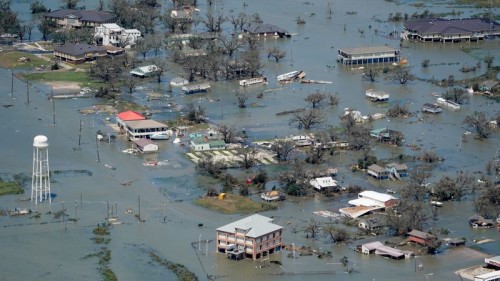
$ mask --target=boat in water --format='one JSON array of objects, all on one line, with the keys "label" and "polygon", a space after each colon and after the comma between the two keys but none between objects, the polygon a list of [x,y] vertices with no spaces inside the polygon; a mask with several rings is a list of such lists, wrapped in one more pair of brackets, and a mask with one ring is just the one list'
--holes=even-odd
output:
[{"label": "boat in water", "polygon": [[166,140],[170,139],[171,135],[167,132],[157,132],[159,133],[155,133],[150,136],[150,139],[155,140]]},{"label": "boat in water", "polygon": [[450,100],[447,100],[443,98],[437,98],[436,102],[437,104],[450,109],[453,110],[459,110],[461,106],[457,103]]}]

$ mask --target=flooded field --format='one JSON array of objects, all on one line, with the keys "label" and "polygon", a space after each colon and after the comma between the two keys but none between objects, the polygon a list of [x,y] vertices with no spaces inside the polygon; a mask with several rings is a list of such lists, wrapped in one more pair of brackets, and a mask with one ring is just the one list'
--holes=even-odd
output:
[{"label": "flooded field", "polygon": [[[40,218],[0,216],[0,238],[2,263],[1,280],[98,280],[97,258],[84,258],[100,249],[91,239],[93,227],[107,219],[109,206],[124,224],[112,226],[108,247],[111,251],[110,266],[120,280],[175,280],[175,275],[150,259],[151,252],[185,266],[203,280],[258,280],[459,280],[453,271],[482,263],[485,256],[500,255],[499,231],[491,229],[481,230],[469,228],[467,218],[475,213],[471,196],[459,202],[447,202],[439,211],[439,221],[431,222],[429,229],[448,228],[452,237],[465,237],[471,250],[442,247],[443,251],[435,256],[420,255],[415,259],[396,261],[372,255],[366,256],[352,251],[357,244],[389,238],[383,236],[354,241],[346,245],[335,246],[322,233],[318,239],[307,239],[301,227],[312,218],[321,223],[329,220],[311,213],[321,209],[335,210],[347,206],[348,196],[331,199],[319,195],[309,198],[294,198],[277,203],[279,209],[262,214],[274,217],[276,223],[284,227],[285,244],[306,245],[324,251],[332,251],[334,257],[319,259],[315,256],[286,257],[290,253],[285,250],[264,261],[230,261],[215,250],[215,229],[242,217],[242,215],[224,215],[196,206],[192,201],[205,193],[205,187],[213,181],[197,174],[192,161],[184,154],[186,150],[170,141],[160,143],[160,153],[154,156],[125,154],[121,151],[131,145],[123,137],[112,143],[100,143],[96,148],[95,135],[97,130],[110,131],[105,118],[114,119],[112,115],[102,113],[81,115],[77,111],[100,102],[94,99],[56,100],[54,117],[53,104],[47,97],[51,88],[43,83],[30,86],[30,103],[26,103],[26,84],[16,79],[12,96],[10,90],[10,70],[0,69],[0,104],[13,107],[0,107],[4,134],[0,140],[0,174],[7,176],[31,173],[33,137],[41,133],[49,138],[50,170],[59,172],[52,176],[53,202],[35,205],[27,200],[30,190],[27,184],[25,194],[0,197],[0,209],[30,208],[40,213]],[[470,7],[452,8],[445,4],[429,4],[419,7],[383,1],[334,1],[334,11],[330,20],[327,11],[328,1],[285,1],[271,1],[255,0],[244,7],[239,1],[217,1],[217,10],[252,13],[258,12],[264,21],[283,27],[295,35],[288,39],[266,39],[262,48],[278,46],[288,53],[279,63],[265,59],[264,75],[270,77],[269,85],[244,88],[252,105],[245,109],[238,108],[234,91],[241,90],[236,81],[213,83],[211,94],[184,96],[177,87],[168,92],[168,81],[183,74],[174,64],[161,83],[146,84],[126,98],[157,110],[151,117],[158,120],[172,119],[179,113],[171,107],[192,101],[205,107],[211,122],[233,124],[246,132],[250,140],[264,140],[303,132],[288,124],[291,116],[275,116],[279,112],[305,107],[305,95],[319,90],[339,94],[340,104],[326,109],[328,121],[322,127],[336,126],[345,108],[355,108],[365,115],[385,111],[394,103],[407,104],[413,115],[408,118],[389,118],[373,121],[373,128],[386,127],[404,132],[406,144],[416,144],[423,150],[432,150],[445,159],[432,173],[431,183],[443,175],[454,175],[458,171],[484,171],[486,163],[500,152],[498,132],[489,140],[477,141],[473,134],[465,135],[464,118],[475,111],[484,111],[489,117],[499,111],[499,103],[482,96],[474,96],[458,112],[447,111],[435,116],[422,115],[420,107],[427,102],[435,102],[434,92],[440,94],[447,90],[422,81],[428,79],[444,80],[453,74],[456,80],[483,74],[485,66],[475,73],[463,73],[458,70],[462,65],[474,65],[490,53],[499,61],[500,51],[498,40],[476,43],[442,44],[403,43],[401,50],[418,79],[404,85],[381,78],[372,83],[362,79],[363,70],[354,70],[336,63],[337,49],[373,45],[386,45],[399,48],[399,37],[390,37],[389,32],[402,30],[401,24],[385,22],[389,13],[421,11],[426,8],[441,12],[457,9],[468,15],[478,12]],[[377,182],[349,169],[358,157],[357,153],[342,153],[329,158],[326,164],[337,167],[343,184],[358,184],[371,190],[402,189],[404,182]],[[332,81],[332,84],[290,84],[280,87],[273,77],[293,70],[304,70],[308,79]],[[380,159],[393,158],[400,154],[413,156],[418,153],[407,146],[395,147],[377,144],[372,152]],[[365,91],[371,87],[391,94],[390,104],[378,105],[365,100]],[[20,11],[21,17],[28,19],[29,2],[13,0],[13,8]],[[69,218],[78,218],[77,222],[54,218],[52,214],[64,208]],[[346,255],[354,272],[349,274],[339,260]],[[147,100],[147,93],[162,93],[165,99]],[[142,164],[149,160],[164,161],[165,165],[147,166]],[[428,58],[433,64],[424,70],[420,63]],[[299,26],[294,20],[300,15],[307,23]],[[201,11],[207,10],[206,1],[199,1]],[[53,0],[48,7],[55,9],[59,3]],[[90,9],[95,3],[88,0],[84,4]],[[473,242],[486,239],[494,241],[481,244]],[[416,263],[423,265],[423,270],[415,271]],[[79,145],[79,123],[83,123]],[[138,223],[139,206],[143,223]],[[282,169],[270,164],[270,171]],[[268,262],[277,259],[282,265]],[[262,100],[255,96],[263,91]],[[248,172],[233,171],[243,175]]]}]

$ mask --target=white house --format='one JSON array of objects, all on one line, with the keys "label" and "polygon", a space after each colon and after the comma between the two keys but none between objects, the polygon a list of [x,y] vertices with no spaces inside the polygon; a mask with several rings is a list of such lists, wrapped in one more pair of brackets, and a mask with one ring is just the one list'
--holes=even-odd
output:
[{"label": "white house", "polygon": [[134,142],[136,146],[139,151],[144,153],[153,152],[157,152],[159,149],[158,145],[157,145],[152,141],[150,139],[142,138],[134,141]]},{"label": "white house", "polygon": [[138,40],[141,36],[141,32],[136,29],[125,29],[114,23],[108,23],[104,24],[101,24],[95,28],[95,32],[94,36],[98,44],[105,46],[112,46],[129,48],[137,43]]},{"label": "white house", "polygon": [[135,68],[130,71],[130,73],[131,75],[143,78],[149,76],[153,75],[155,72],[159,70],[159,68],[155,65],[147,65],[149,66],[144,66]]},{"label": "white house", "polygon": [[394,197],[388,194],[381,193],[373,191],[364,191],[359,193],[357,199],[350,200],[348,203],[355,206],[376,207],[388,207],[392,206],[397,203],[397,198]]},{"label": "white house", "polygon": [[310,180],[310,184],[316,189],[319,191],[321,191],[327,188],[332,188],[336,189],[338,187],[337,183],[336,179],[335,181],[332,177],[321,177]]}]

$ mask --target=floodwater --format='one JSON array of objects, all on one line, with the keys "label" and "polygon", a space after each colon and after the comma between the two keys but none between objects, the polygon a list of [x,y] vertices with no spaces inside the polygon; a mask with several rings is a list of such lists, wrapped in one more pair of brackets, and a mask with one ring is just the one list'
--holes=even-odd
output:
[{"label": "floodwater", "polygon": [[[443,247],[444,251],[436,256],[417,257],[417,262],[423,264],[423,270],[415,272],[415,259],[395,261],[376,256],[365,256],[354,252],[352,247],[365,241],[382,240],[386,237],[375,237],[342,246],[335,246],[323,235],[314,240],[305,238],[301,228],[311,217],[322,223],[328,220],[311,214],[315,210],[326,209],[336,210],[347,205],[349,198],[329,199],[319,196],[312,198],[297,198],[278,203],[278,210],[262,214],[275,217],[275,222],[285,227],[284,240],[286,244],[305,245],[333,252],[333,258],[319,259],[315,256],[288,258],[287,251],[270,256],[270,260],[280,260],[283,266],[246,260],[234,262],[215,252],[214,240],[216,228],[243,217],[239,215],[222,215],[194,205],[192,200],[203,194],[205,186],[214,182],[196,174],[193,164],[182,154],[183,150],[169,141],[161,144],[156,160],[168,160],[164,166],[146,167],[142,163],[154,156],[131,155],[120,152],[129,145],[123,138],[112,144],[100,143],[96,148],[95,133],[98,129],[109,131],[106,125],[106,114],[80,115],[77,110],[99,102],[93,99],[59,100],[55,102],[55,126],[52,102],[47,99],[48,86],[39,83],[30,88],[30,104],[26,103],[26,84],[14,79],[14,94],[10,92],[10,70],[0,69],[0,104],[14,107],[0,109],[4,133],[0,141],[0,173],[6,176],[31,172],[33,137],[40,134],[48,136],[51,171],[61,171],[53,176],[52,191],[55,195],[51,205],[46,202],[37,205],[25,200],[29,194],[29,186],[23,195],[0,197],[1,209],[30,208],[42,213],[40,220],[23,217],[0,217],[0,239],[2,263],[1,280],[99,280],[97,258],[84,258],[100,249],[91,239],[92,229],[106,218],[108,203],[124,224],[113,227],[109,247],[112,253],[111,267],[120,280],[175,280],[175,275],[151,261],[148,253],[152,251],[169,260],[183,264],[204,281],[209,274],[220,280],[375,280],[458,280],[453,272],[461,268],[482,264],[484,256],[500,254],[499,233],[495,230],[475,230],[468,226],[467,217],[474,214],[472,200],[446,203],[440,210],[439,220],[430,224],[430,228],[448,228],[452,237],[466,237],[470,246],[484,253],[468,252]],[[476,95],[458,112],[445,111],[437,116],[423,116],[419,111],[422,104],[436,101],[431,92],[441,93],[445,90],[420,81],[412,81],[403,86],[380,77],[375,84],[361,80],[362,72],[335,64],[336,52],[339,48],[386,44],[397,48],[400,40],[388,38],[388,32],[400,29],[402,25],[384,22],[389,12],[423,11],[423,9],[384,1],[334,1],[334,12],[331,19],[327,18],[327,1],[286,1],[286,11],[282,1],[268,1],[256,0],[243,9],[241,3],[219,3],[215,9],[237,13],[243,10],[248,14],[258,12],[264,21],[278,25],[297,35],[289,39],[264,41],[264,50],[275,45],[287,51],[287,57],[278,63],[271,60],[265,62],[264,74],[270,77],[270,85],[246,88],[251,106],[245,109],[237,108],[234,91],[239,90],[236,82],[215,82],[210,94],[183,96],[176,87],[168,94],[168,80],[183,74],[174,67],[165,76],[162,83],[146,85],[128,98],[162,110],[152,116],[159,120],[171,119],[178,113],[167,108],[169,104],[185,105],[189,100],[206,107],[211,122],[233,124],[245,131],[251,140],[265,139],[302,132],[289,125],[289,116],[276,117],[275,113],[305,106],[304,96],[317,90],[338,93],[341,104],[324,110],[328,113],[328,125],[339,125],[338,117],[346,107],[358,109],[365,115],[386,110],[388,106],[380,107],[364,100],[364,91],[370,87],[391,93],[391,103],[408,104],[411,111],[418,114],[406,119],[384,119],[373,122],[373,128],[384,127],[403,131],[407,144],[416,144],[427,150],[432,150],[447,159],[434,170],[431,182],[446,174],[454,175],[456,171],[484,171],[486,163],[498,153],[499,145],[498,133],[489,140],[477,141],[470,135],[461,138],[466,129],[462,124],[464,117],[476,110],[485,111],[489,117],[499,110],[498,103]],[[463,65],[473,65],[488,53],[500,58],[499,41],[465,44],[424,44],[404,42],[402,51],[418,78],[446,79],[451,74],[457,79],[481,73],[463,74],[457,70]],[[357,154],[344,153],[327,160],[328,164],[339,168],[344,184],[356,183],[375,190],[400,189],[403,183],[373,181],[349,171],[349,164],[356,163]],[[326,85],[310,85],[290,84],[279,90],[266,92],[263,99],[257,99],[255,94],[278,87],[273,76],[293,70],[305,70],[309,79],[333,81]],[[389,158],[400,154],[411,155],[418,153],[405,146],[396,148],[378,144],[373,151],[378,158]],[[78,217],[78,223],[56,221],[47,211],[60,211],[64,207],[69,217]],[[27,1],[13,1],[13,7],[25,18],[29,18]],[[160,92],[170,96],[163,101],[147,101],[144,94],[149,92]],[[338,260],[346,255],[355,271],[348,275]],[[140,215],[147,222],[139,224],[134,216],[124,212],[129,208],[138,214],[140,201]],[[444,5],[429,5],[429,9],[437,12],[452,9]],[[419,63],[424,59],[430,59],[433,66],[423,70]],[[471,8],[456,8],[466,15],[478,12]],[[495,239],[491,243],[475,244],[473,240]],[[297,15],[306,20],[306,25],[296,25]],[[205,2],[200,0],[200,10],[206,11]],[[83,124],[79,146],[79,122]],[[345,12],[356,10],[357,14],[349,15]],[[50,8],[55,9],[58,4],[55,0]],[[88,8],[96,3],[85,1]]]}]

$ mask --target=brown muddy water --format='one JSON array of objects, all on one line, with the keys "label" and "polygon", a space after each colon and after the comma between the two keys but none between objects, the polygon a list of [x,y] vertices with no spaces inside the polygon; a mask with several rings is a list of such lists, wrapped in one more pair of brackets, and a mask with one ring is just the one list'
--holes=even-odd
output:
[{"label": "brown muddy water", "polygon": [[[326,219],[311,214],[315,210],[328,209],[336,210],[347,205],[348,197],[333,200],[318,196],[311,198],[297,198],[278,203],[279,210],[263,213],[285,227],[284,240],[287,244],[304,245],[333,252],[333,258],[319,259],[315,256],[288,258],[287,251],[272,255],[269,260],[281,260],[282,266],[260,261],[231,261],[214,251],[215,228],[243,217],[239,215],[223,215],[195,206],[191,201],[204,193],[208,180],[197,175],[192,163],[186,159],[181,148],[170,141],[161,143],[157,160],[168,160],[164,166],[146,167],[142,163],[152,156],[138,156],[121,153],[129,145],[123,138],[112,144],[99,143],[99,164],[94,136],[97,130],[108,130],[105,119],[112,116],[104,114],[80,115],[77,110],[100,102],[94,99],[56,100],[56,126],[53,125],[52,103],[46,98],[50,88],[40,83],[30,88],[30,103],[26,105],[26,85],[16,79],[14,83],[14,94],[10,96],[10,71],[1,69],[0,77],[0,104],[14,106],[10,108],[0,107],[3,134],[0,140],[0,174],[8,176],[18,173],[31,174],[33,137],[40,134],[48,136],[51,171],[62,171],[53,176],[52,191],[55,195],[52,204],[44,203],[36,205],[24,200],[30,194],[28,185],[24,195],[0,197],[1,209],[30,208],[43,214],[38,218],[0,216],[0,239],[2,263],[0,280],[98,280],[97,258],[84,258],[100,249],[91,239],[92,229],[106,218],[108,202],[124,224],[112,227],[109,247],[112,253],[111,268],[120,280],[176,280],[172,273],[152,262],[149,256],[151,251],[165,258],[185,265],[203,281],[207,275],[217,276],[217,280],[460,280],[453,272],[461,268],[482,264],[484,256],[500,254],[499,232],[495,230],[475,230],[468,227],[467,218],[474,213],[471,199],[447,203],[440,209],[439,220],[430,224],[428,228],[448,228],[452,237],[466,237],[470,247],[485,254],[446,248],[435,256],[418,256],[417,262],[423,264],[423,270],[415,272],[415,259],[395,261],[376,256],[364,256],[353,251],[354,246],[366,241],[383,240],[388,237],[375,237],[336,247],[323,234],[316,240],[306,239],[300,227],[311,218],[323,223]],[[183,105],[192,100],[206,108],[212,122],[233,124],[246,131],[252,141],[302,132],[288,124],[289,117],[276,117],[275,113],[305,106],[304,97],[318,89],[340,94],[340,105],[328,109],[328,125],[339,125],[338,116],[348,107],[357,109],[366,114],[385,111],[390,105],[377,106],[364,100],[365,90],[371,87],[391,93],[390,103],[407,103],[415,116],[404,119],[384,119],[373,122],[373,128],[384,127],[403,131],[407,142],[433,151],[447,159],[434,169],[431,182],[446,174],[453,175],[458,171],[483,171],[486,163],[498,153],[500,146],[498,131],[490,140],[476,141],[472,135],[461,137],[468,129],[461,124],[465,116],[477,110],[484,111],[490,116],[499,111],[498,103],[476,95],[458,112],[445,111],[437,116],[424,116],[419,112],[422,104],[436,101],[431,92],[441,93],[445,90],[420,81],[413,81],[404,86],[380,78],[375,84],[361,80],[362,72],[337,65],[335,59],[338,48],[386,44],[398,48],[399,41],[387,37],[389,32],[401,29],[401,25],[384,22],[389,12],[421,11],[425,9],[382,1],[334,1],[334,13],[331,19],[327,19],[327,1],[250,1],[245,9],[239,1],[219,3],[216,9],[250,14],[258,12],[265,22],[276,24],[298,35],[286,40],[265,40],[263,49],[276,45],[287,51],[287,57],[278,64],[270,60],[265,62],[264,74],[271,78],[268,86],[247,88],[250,103],[256,103],[245,110],[237,108],[233,91],[238,90],[237,82],[214,83],[212,92],[204,95],[182,96],[178,88],[167,93],[169,79],[182,74],[174,67],[165,76],[162,83],[146,85],[127,98],[162,110],[152,117],[161,120],[172,118],[178,113],[167,108],[169,103]],[[500,58],[499,40],[472,44],[425,44],[404,42],[402,50],[417,77],[443,79],[453,74],[457,79],[480,74],[484,67],[477,73],[462,74],[457,70],[463,65],[474,65],[488,53]],[[404,183],[371,181],[362,175],[350,172],[348,166],[356,161],[358,154],[344,153],[327,160],[328,164],[339,168],[344,184],[355,183],[374,190],[401,189]],[[278,91],[265,92],[263,99],[257,99],[255,94],[277,87],[273,76],[293,70],[304,70],[310,79],[333,81],[328,85],[309,85],[291,84]],[[374,154],[379,158],[417,154],[406,146],[395,148],[379,144],[374,147]],[[63,204],[69,217],[78,217],[78,223],[57,220],[46,212],[62,210]],[[147,101],[145,94],[154,91],[170,95],[161,101]],[[138,213],[138,200],[145,223],[138,223],[134,216],[124,212],[129,208]],[[339,261],[346,255],[355,271],[349,275]],[[14,8],[27,18],[26,2],[14,1]],[[425,4],[434,11],[448,11],[453,8],[444,5]],[[430,59],[434,65],[425,70],[420,67],[422,59]],[[296,25],[297,15],[307,20],[305,25]],[[473,8],[461,7],[465,15],[475,13]],[[491,243],[475,244],[473,240],[493,239]],[[83,124],[81,145],[78,134],[80,120]],[[200,10],[206,11],[205,1],[201,1]],[[86,2],[87,9],[96,3]],[[346,15],[353,10],[358,12],[354,15]]]}]

